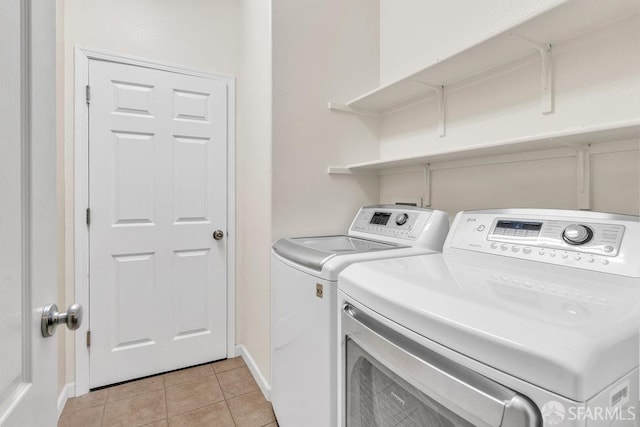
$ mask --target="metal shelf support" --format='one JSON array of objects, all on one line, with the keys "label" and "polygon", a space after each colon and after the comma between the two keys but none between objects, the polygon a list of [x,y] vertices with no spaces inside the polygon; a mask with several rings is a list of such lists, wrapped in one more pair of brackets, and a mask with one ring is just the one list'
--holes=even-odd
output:
[{"label": "metal shelf support", "polygon": [[424,193],[422,199],[422,207],[431,207],[431,173],[430,162],[424,166]]},{"label": "metal shelf support", "polygon": [[590,144],[584,144],[578,148],[576,153],[577,171],[577,208],[581,210],[591,210],[590,168],[591,158],[590,148]]},{"label": "metal shelf support", "polygon": [[412,80],[413,82],[418,83],[427,87],[435,91],[437,99],[438,119],[438,137],[444,137],[446,133],[445,114],[445,97],[444,86],[438,85],[433,85],[423,82],[416,80]]},{"label": "metal shelf support", "polygon": [[539,53],[541,58],[541,114],[549,114],[553,112],[553,87],[552,58],[552,48],[551,44],[539,44],[511,32],[511,36],[512,36],[536,49]]}]

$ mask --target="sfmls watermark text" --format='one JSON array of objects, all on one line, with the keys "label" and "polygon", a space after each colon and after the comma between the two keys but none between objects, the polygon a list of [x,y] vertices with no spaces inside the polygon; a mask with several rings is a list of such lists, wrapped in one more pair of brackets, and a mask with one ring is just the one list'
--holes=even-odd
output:
[{"label": "sfmls watermark text", "polygon": [[637,420],[636,407],[624,407],[619,406],[613,407],[579,407],[571,406],[566,409],[562,404],[556,401],[548,401],[542,408],[542,414],[546,425],[557,425],[565,420],[572,421],[580,420],[595,421],[633,421]]}]

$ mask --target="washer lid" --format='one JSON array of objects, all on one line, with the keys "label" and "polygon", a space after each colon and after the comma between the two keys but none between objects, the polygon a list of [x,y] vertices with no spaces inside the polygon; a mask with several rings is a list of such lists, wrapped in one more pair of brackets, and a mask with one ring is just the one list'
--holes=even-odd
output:
[{"label": "washer lid", "polygon": [[486,365],[575,401],[586,401],[638,366],[638,325],[640,321],[640,281],[619,276],[533,262],[507,259],[496,262],[488,255],[471,258],[434,254],[421,256],[381,260],[351,265],[338,276],[339,289],[361,304],[412,331]]},{"label": "washer lid", "polygon": [[387,243],[342,235],[335,236],[323,236],[311,237],[289,238],[281,239],[273,244],[273,250],[283,258],[314,270],[321,271],[324,264],[330,259],[338,255],[365,253],[386,250],[404,248],[408,247],[391,243]]}]

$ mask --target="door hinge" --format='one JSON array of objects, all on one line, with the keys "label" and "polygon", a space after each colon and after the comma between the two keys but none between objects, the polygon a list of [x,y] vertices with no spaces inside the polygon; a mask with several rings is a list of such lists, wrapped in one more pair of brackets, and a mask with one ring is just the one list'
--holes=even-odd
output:
[{"label": "door hinge", "polygon": [[87,330],[86,337],[86,346],[89,347],[91,346],[91,330]]},{"label": "door hinge", "polygon": [[90,86],[88,85],[86,85],[86,103],[89,104],[90,102],[91,97],[91,93]]},{"label": "door hinge", "polygon": [[87,226],[90,226],[91,222],[91,213],[90,208],[87,208],[86,211],[86,222]]}]

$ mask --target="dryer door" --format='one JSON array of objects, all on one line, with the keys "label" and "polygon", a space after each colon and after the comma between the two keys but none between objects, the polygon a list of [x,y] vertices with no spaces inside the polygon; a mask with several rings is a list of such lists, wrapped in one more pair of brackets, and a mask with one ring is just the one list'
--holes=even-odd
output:
[{"label": "dryer door", "polygon": [[342,315],[342,330],[345,335],[345,366],[344,413],[347,427],[363,427],[368,426],[385,427],[398,426],[469,427],[474,426],[537,427],[542,425],[538,409],[526,398],[468,368],[414,342],[349,304],[344,305]]}]

